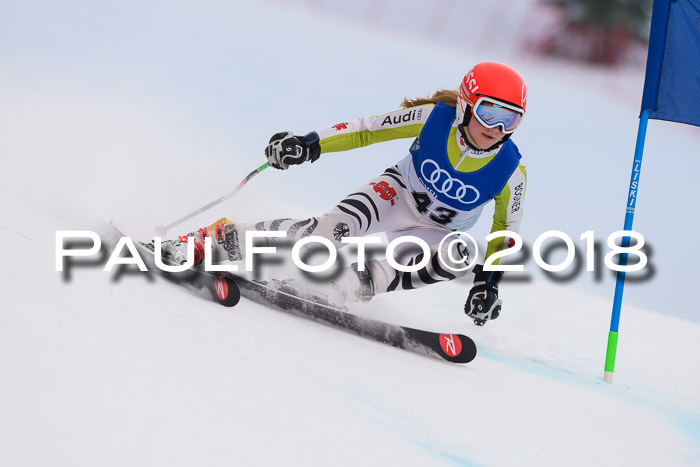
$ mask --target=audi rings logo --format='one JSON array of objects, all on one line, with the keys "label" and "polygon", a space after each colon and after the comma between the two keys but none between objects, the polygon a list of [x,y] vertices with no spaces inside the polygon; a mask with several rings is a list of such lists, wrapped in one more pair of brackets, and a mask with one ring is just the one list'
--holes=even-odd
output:
[{"label": "audi rings logo", "polygon": [[430,184],[437,193],[443,194],[449,198],[456,200],[464,204],[472,204],[478,200],[480,196],[479,192],[474,186],[465,184],[461,181],[451,177],[449,173],[445,170],[440,168],[434,160],[428,159],[421,164],[421,174],[426,183]]}]

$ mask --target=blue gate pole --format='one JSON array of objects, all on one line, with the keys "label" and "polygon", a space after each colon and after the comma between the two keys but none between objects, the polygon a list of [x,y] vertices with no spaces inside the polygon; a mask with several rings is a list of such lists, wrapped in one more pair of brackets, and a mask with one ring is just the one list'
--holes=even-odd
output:
[{"label": "blue gate pole", "polygon": [[[644,146],[649,115],[649,109],[644,109],[640,116],[634,159],[631,176],[624,225],[624,230],[628,231],[632,229],[635,211]],[[618,270],[616,282],[611,322],[607,348],[604,376],[604,382],[612,383],[616,357],[621,307],[626,273]],[[627,253],[620,254],[619,266],[626,266],[628,257]],[[625,248],[629,246],[630,237],[626,236],[622,238],[621,246]]]}]

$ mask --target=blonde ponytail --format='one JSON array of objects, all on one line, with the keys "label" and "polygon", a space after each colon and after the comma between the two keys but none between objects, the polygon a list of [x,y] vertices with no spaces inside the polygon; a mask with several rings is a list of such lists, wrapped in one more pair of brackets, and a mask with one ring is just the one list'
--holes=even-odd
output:
[{"label": "blonde ponytail", "polygon": [[441,89],[436,92],[432,96],[426,97],[421,97],[413,99],[404,98],[401,107],[406,108],[427,104],[434,104],[441,101],[442,103],[455,108],[457,104],[457,91]]}]

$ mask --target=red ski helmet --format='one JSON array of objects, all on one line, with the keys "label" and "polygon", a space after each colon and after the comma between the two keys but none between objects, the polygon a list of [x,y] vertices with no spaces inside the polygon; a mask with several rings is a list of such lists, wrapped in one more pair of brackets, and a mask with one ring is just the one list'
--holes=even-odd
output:
[{"label": "red ski helmet", "polygon": [[[458,95],[456,109],[456,115],[458,123],[466,125],[473,114],[475,104],[480,97],[489,97],[520,108],[524,114],[526,110],[527,88],[525,81],[517,71],[504,64],[492,62],[484,62],[476,65],[465,75],[458,90]],[[465,122],[466,109],[469,105],[469,113]]]}]

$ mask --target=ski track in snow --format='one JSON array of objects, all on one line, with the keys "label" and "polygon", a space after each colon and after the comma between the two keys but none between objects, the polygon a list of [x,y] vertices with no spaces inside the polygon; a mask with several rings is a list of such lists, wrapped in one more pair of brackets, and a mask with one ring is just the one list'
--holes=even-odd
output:
[{"label": "ski track in snow", "polygon": [[[689,265],[670,259],[666,226],[655,217],[677,208],[653,202],[672,178],[652,157],[640,191],[640,229],[656,238],[658,277],[640,287],[657,288],[668,305],[623,306],[615,384],[601,382],[613,286],[557,285],[537,276],[528,284],[503,284],[504,316],[480,329],[467,321],[461,311],[471,278],[414,291],[376,297],[370,305],[351,306],[351,312],[412,327],[465,333],[476,340],[480,353],[472,364],[459,366],[416,355],[244,301],[230,310],[202,300],[173,285],[135,273],[104,273],[103,260],[71,267],[68,275],[54,271],[56,230],[98,230],[109,220],[138,239],[151,238],[153,226],[176,218],[227,191],[261,161],[261,143],[286,124],[297,130],[391,109],[404,94],[425,94],[440,86],[451,88],[470,62],[487,59],[472,49],[457,53],[403,36],[397,49],[395,36],[269,1],[253,6],[208,4],[195,16],[182,4],[166,12],[151,3],[142,4],[142,16],[84,6],[90,29],[72,15],[47,5],[39,12],[17,5],[8,12],[7,40],[16,50],[0,68],[0,137],[4,168],[0,172],[3,305],[0,311],[0,466],[85,465],[579,465],[700,465],[700,325],[665,313],[672,308],[693,308]],[[613,231],[622,219],[620,209],[607,209],[609,198],[623,202],[636,126],[636,104],[596,93],[610,81],[641,87],[639,71],[606,71],[540,63],[518,62],[531,87],[529,119],[519,136],[530,172],[524,233],[534,234],[556,227],[575,237],[584,230]],[[404,140],[326,158],[312,165],[258,175],[236,198],[182,226],[184,233],[225,215],[242,221],[317,214],[404,155],[408,146]],[[697,146],[697,132],[661,124],[651,128],[646,150],[672,154],[685,161],[687,148]],[[565,98],[582,113],[574,123],[584,135],[596,135],[605,153],[561,136],[556,104]],[[279,43],[295,51],[314,50],[326,61],[321,70],[278,73]],[[619,122],[616,136],[595,134],[597,111]],[[665,281],[669,270],[678,271],[684,292]],[[580,163],[586,158],[609,169],[600,172]],[[300,34],[286,35],[288,24],[302,25]],[[566,174],[579,171],[574,190]],[[415,66],[414,56],[424,57],[425,68]]]}]

